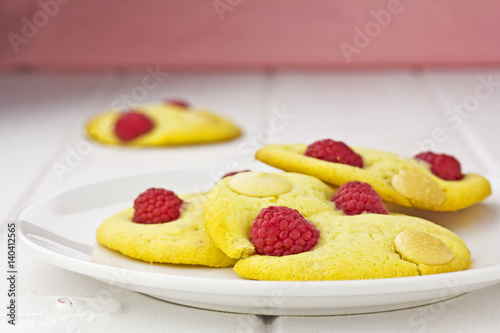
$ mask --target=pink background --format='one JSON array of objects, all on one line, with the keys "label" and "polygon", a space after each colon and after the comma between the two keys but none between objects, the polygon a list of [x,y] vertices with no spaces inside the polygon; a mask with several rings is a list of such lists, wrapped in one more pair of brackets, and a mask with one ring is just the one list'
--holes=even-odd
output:
[{"label": "pink background", "polygon": [[[487,66],[500,64],[500,1],[494,0],[471,1],[463,0],[432,1],[390,0],[281,0],[192,0],[102,1],[56,0],[14,0],[0,2],[0,71],[24,70],[85,71],[132,69],[143,70],[148,64],[174,70],[305,69],[429,66]],[[355,46],[356,28],[363,30],[370,27],[372,36],[364,39],[358,35],[358,53],[352,53],[349,62],[341,50],[340,44]],[[372,11],[390,13],[389,6],[398,10],[382,25],[375,20]]]}]

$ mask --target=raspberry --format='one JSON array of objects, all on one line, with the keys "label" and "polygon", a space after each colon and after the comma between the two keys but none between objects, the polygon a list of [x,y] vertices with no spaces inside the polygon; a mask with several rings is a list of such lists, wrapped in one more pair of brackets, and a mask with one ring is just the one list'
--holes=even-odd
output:
[{"label": "raspberry", "polygon": [[319,236],[319,232],[314,225],[307,221],[297,210],[282,206],[271,206],[261,210],[259,214],[253,223],[251,231],[251,241],[254,245],[258,254],[262,255],[281,256],[301,253],[311,250],[317,243]]},{"label": "raspberry", "polygon": [[232,176],[236,174],[246,172],[250,172],[250,170],[243,170],[241,171],[236,171],[227,173],[221,177],[221,179],[231,176]]},{"label": "raspberry", "polygon": [[383,203],[382,199],[376,191],[375,191],[370,184],[357,181],[346,183],[339,188],[332,200],[338,209],[343,211],[347,215],[358,215],[364,212],[378,214],[389,214]]},{"label": "raspberry", "polygon": [[436,154],[432,152],[424,152],[415,156],[414,158],[426,162],[430,165],[431,172],[437,176],[445,180],[459,180],[463,178],[463,174],[461,172],[461,167],[459,162],[453,156],[442,154]]},{"label": "raspberry", "polygon": [[176,106],[187,109],[191,107],[190,106],[186,101],[179,99],[170,99],[165,102],[168,104],[174,105]]},{"label": "raspberry", "polygon": [[115,133],[121,140],[126,141],[134,139],[141,135],[146,133],[150,131],[153,127],[153,122],[145,115],[141,113],[131,111],[129,112],[123,113],[117,121],[115,127]]},{"label": "raspberry", "polygon": [[174,192],[159,188],[150,188],[139,195],[134,201],[134,213],[133,222],[147,224],[152,224],[168,222],[175,220],[180,216],[180,208],[183,202],[180,198],[176,196]]},{"label": "raspberry", "polygon": [[360,155],[356,153],[349,147],[345,143],[328,139],[323,140],[317,141],[308,146],[306,150],[305,155],[311,157],[331,162],[345,164],[353,166],[363,168],[363,161]]}]

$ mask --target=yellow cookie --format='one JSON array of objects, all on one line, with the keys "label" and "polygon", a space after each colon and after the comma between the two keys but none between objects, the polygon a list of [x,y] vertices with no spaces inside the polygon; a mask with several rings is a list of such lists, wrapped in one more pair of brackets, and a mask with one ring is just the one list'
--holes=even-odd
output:
[{"label": "yellow cookie", "polygon": [[452,232],[431,222],[419,218],[397,215],[364,214],[353,216],[338,216],[329,212],[312,215],[303,214],[305,218],[316,226],[320,232],[318,243],[313,250],[298,254],[279,257],[259,255],[255,255],[237,262],[233,270],[241,276],[249,279],[266,280],[300,280],[304,281],[321,280],[345,280],[402,277],[451,272],[467,269],[470,265],[470,252],[462,240]]},{"label": "yellow cookie", "polygon": [[191,109],[172,104],[164,103],[160,104],[142,105],[137,107],[132,111],[145,115],[152,123],[152,129],[132,139],[123,140],[119,138],[115,132],[115,126],[122,113],[117,110],[112,110],[97,116],[88,122],[86,130],[88,136],[99,143],[111,145],[123,145],[140,147],[151,146],[167,146],[176,145],[197,144],[229,140],[240,136],[241,132],[239,128],[231,122],[209,111],[198,109]]},{"label": "yellow cookie", "polygon": [[[316,178],[305,175],[289,173],[272,173],[246,172],[224,178],[216,184],[207,197],[207,203],[204,215],[206,228],[217,246],[230,257],[237,259],[247,257],[255,253],[255,248],[248,238],[252,223],[262,208],[274,205],[286,206],[310,214],[321,211],[333,210],[333,204],[331,200],[334,190]],[[269,192],[265,193],[263,189],[268,186]],[[253,187],[245,184],[253,184]]]},{"label": "yellow cookie", "polygon": [[184,200],[181,216],[177,220],[169,222],[156,224],[143,224],[131,222],[134,212],[134,208],[129,208],[112,216],[101,224],[96,233],[98,242],[106,247],[120,252],[130,257],[150,262],[201,265],[216,267],[227,267],[233,265],[237,261],[228,257],[214,245],[204,226],[203,213],[206,198],[206,194],[187,194],[178,196]]},{"label": "yellow cookie", "polygon": [[257,159],[270,165],[289,172],[296,172],[314,176],[326,182],[339,186],[351,181],[369,182],[385,201],[408,207],[412,207],[437,211],[455,211],[472,205],[483,200],[492,193],[488,180],[477,174],[466,174],[462,180],[452,181],[444,180],[434,175],[426,164],[413,159],[404,158],[392,153],[359,147],[350,147],[363,158],[364,167],[360,168],[338,163],[334,163],[310,157],[304,155],[308,145],[302,144],[291,144],[287,145],[271,145],[263,146],[256,154]]},{"label": "yellow cookie", "polygon": [[[470,253],[462,240],[452,232],[431,222],[418,218],[401,215],[364,214],[353,216],[346,216],[336,209],[331,201],[334,191],[316,178],[294,173],[273,173],[269,174],[249,172],[222,179],[209,193],[205,213],[205,224],[216,245],[231,257],[241,258],[234,267],[235,272],[244,278],[263,280],[334,280],[400,277],[448,272],[466,269],[470,266]],[[286,206],[297,210],[320,231],[319,241],[312,250],[298,254],[278,257],[255,254],[255,248],[250,240],[250,230],[255,219],[262,209],[271,206]]]}]

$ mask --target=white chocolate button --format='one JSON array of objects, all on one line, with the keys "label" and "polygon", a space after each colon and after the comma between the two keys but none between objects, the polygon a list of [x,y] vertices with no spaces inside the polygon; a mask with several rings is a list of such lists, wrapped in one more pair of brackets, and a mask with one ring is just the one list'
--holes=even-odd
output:
[{"label": "white chocolate button", "polygon": [[402,170],[392,178],[392,185],[395,190],[407,198],[418,202],[439,205],[445,201],[445,194],[437,182],[423,173],[412,170]]},{"label": "white chocolate button", "polygon": [[285,193],[291,190],[292,186],[290,182],[285,178],[275,174],[255,172],[242,172],[231,177],[228,183],[229,188],[237,193],[253,197],[265,197],[274,196]]},{"label": "white chocolate button", "polygon": [[408,230],[398,234],[395,238],[394,243],[395,243],[396,251],[406,260],[417,264],[434,265],[442,265],[447,263],[454,259],[453,254],[446,244],[445,244],[439,239],[426,232]]}]

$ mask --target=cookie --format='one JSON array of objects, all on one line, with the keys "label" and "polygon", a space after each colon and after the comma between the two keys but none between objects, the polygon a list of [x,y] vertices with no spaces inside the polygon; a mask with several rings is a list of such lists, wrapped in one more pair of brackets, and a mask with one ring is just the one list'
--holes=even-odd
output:
[{"label": "cookie", "polygon": [[[168,146],[177,145],[199,144],[222,141],[233,139],[241,135],[240,129],[230,121],[209,111],[200,109],[190,109],[179,104],[167,103],[142,105],[124,113],[117,110],[111,110],[95,117],[89,121],[86,127],[86,133],[92,139],[102,144],[113,145],[120,145],[140,147]],[[131,113],[142,115],[142,122],[150,122],[149,126],[142,124],[145,128],[136,133],[122,136],[117,131],[117,124],[126,113]]]},{"label": "cookie", "polygon": [[301,173],[314,176],[328,183],[338,186],[351,181],[369,182],[385,201],[404,206],[437,211],[454,211],[465,208],[483,200],[492,193],[488,180],[478,174],[468,173],[460,180],[448,181],[435,176],[426,164],[413,159],[404,158],[390,152],[358,147],[350,147],[363,158],[363,168],[343,164],[330,162],[303,155],[308,146],[304,144],[289,144],[287,145],[266,145],[257,151],[256,158],[265,163],[285,171]]},{"label": "cookie", "polygon": [[[457,271],[467,269],[470,265],[470,252],[462,240],[451,231],[426,220],[409,216],[394,214],[389,215],[365,213],[360,215],[348,216],[337,210],[331,200],[335,191],[317,179],[306,175],[291,173],[275,173],[267,174],[247,172],[220,180],[209,193],[204,217],[207,229],[215,243],[219,247],[230,257],[241,258],[234,266],[234,271],[244,278],[262,280],[293,280],[302,281],[368,279],[413,276]],[[318,243],[309,251],[291,255],[273,256],[255,254],[255,248],[251,241],[250,232],[254,221],[262,209],[272,206],[285,206],[295,209],[319,230]]]},{"label": "cookie", "polygon": [[167,263],[201,265],[215,267],[226,267],[233,266],[236,260],[230,258],[215,246],[204,226],[203,214],[206,198],[206,194],[186,194],[180,196],[184,201],[180,217],[174,221],[155,224],[144,224],[131,222],[135,212],[133,208],[126,209],[110,217],[101,224],[97,230],[96,235],[99,243],[109,248],[120,252],[130,257],[153,263]]},{"label": "cookie", "polygon": [[[413,276],[441,273],[463,270],[470,266],[470,253],[462,240],[450,231],[426,220],[407,216],[365,214],[354,216],[345,216],[339,217],[329,212],[304,216],[320,230],[320,238],[314,250],[294,255],[279,257],[255,255],[237,262],[234,269],[237,274],[248,279],[267,280],[300,280],[304,281],[321,280],[343,280],[385,278]],[[443,252],[439,249],[433,252],[435,255],[429,258],[425,255],[429,250],[418,241],[418,237],[432,241],[439,240],[444,246]],[[447,262],[443,264],[436,264],[431,260],[437,257],[438,263]],[[403,237],[402,246],[395,241]],[[411,242],[415,237],[417,241]]]},{"label": "cookie", "polygon": [[330,200],[334,193],[333,188],[313,177],[299,174],[285,173],[274,174],[254,172],[245,172],[221,179],[207,195],[207,205],[204,212],[205,224],[207,230],[217,246],[230,257],[238,259],[247,257],[255,253],[255,249],[248,236],[250,232],[252,222],[262,209],[272,205],[286,206],[310,214],[320,211],[333,210],[333,204]]}]

